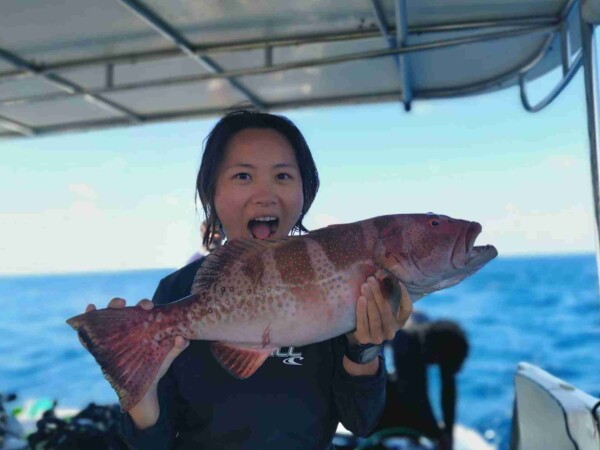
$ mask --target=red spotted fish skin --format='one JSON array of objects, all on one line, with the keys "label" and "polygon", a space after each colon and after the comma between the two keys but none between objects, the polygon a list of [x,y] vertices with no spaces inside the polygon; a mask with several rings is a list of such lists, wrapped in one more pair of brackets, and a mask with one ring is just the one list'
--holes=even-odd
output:
[{"label": "red spotted fish skin", "polygon": [[[212,271],[200,269],[191,291],[200,295],[195,302],[174,304],[174,308],[185,308],[181,322],[187,324],[185,336],[190,339],[212,340],[263,345],[266,341],[275,346],[296,346],[324,340],[355,329],[355,311],[361,285],[369,275],[391,273],[407,284],[415,297],[436,290],[436,283],[457,268],[452,262],[464,265],[469,231],[478,234],[482,227],[475,223],[438,216],[424,215],[398,215],[380,217],[351,224],[331,226],[303,236],[274,241],[257,242],[240,252],[229,252],[226,246],[204,262],[206,266],[216,265],[213,283],[206,283],[203,276]],[[417,261],[425,262],[419,268]]]},{"label": "red spotted fish skin", "polygon": [[175,303],[155,306],[150,312],[137,307],[98,310],[71,318],[66,322],[76,329],[118,394],[123,410],[128,411],[146,392],[177,335],[199,340],[210,340],[212,353],[224,369],[238,378],[247,378],[257,370],[276,347],[297,346],[323,341],[355,329],[356,307],[361,285],[373,274],[396,310],[399,302],[398,279],[406,286],[414,301],[427,294],[456,284],[477,271],[498,254],[492,246],[472,247],[482,227],[476,223],[433,214],[404,214],[378,217],[350,224],[332,226],[312,232],[308,235],[274,240],[239,240],[228,243],[206,258],[196,275],[190,296]]},{"label": "red spotted fish skin", "polygon": [[[186,334],[187,338],[261,344],[268,340],[272,346],[302,345],[327,339],[353,329],[355,325],[355,305],[360,293],[360,285],[380,268],[374,261],[376,230],[369,221],[325,229],[306,236],[259,244],[255,250],[248,249],[238,258],[224,265],[219,264],[220,275],[206,290],[201,269],[191,291],[200,295],[197,302],[180,306],[189,310],[183,323],[192,324]],[[228,251],[209,256],[205,264],[210,266],[212,257],[218,258]]]}]

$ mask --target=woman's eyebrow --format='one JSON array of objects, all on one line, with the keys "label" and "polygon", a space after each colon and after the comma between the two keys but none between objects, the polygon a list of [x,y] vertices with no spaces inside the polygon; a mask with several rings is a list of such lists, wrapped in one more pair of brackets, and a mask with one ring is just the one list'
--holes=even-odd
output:
[{"label": "woman's eyebrow", "polygon": [[247,163],[235,163],[237,164],[233,164],[226,167],[226,169],[239,168],[248,168],[252,169],[256,167],[255,166],[251,164]]},{"label": "woman's eyebrow", "polygon": [[[255,165],[248,163],[236,163],[230,165],[225,168],[226,170],[242,168],[249,169],[255,169],[256,167]],[[281,168],[293,169],[298,170],[298,167],[296,165],[288,163],[279,163],[272,166],[272,169],[283,169]]]},{"label": "woman's eyebrow", "polygon": [[298,168],[296,165],[287,163],[280,163],[273,166],[274,169],[287,168],[298,170]]}]

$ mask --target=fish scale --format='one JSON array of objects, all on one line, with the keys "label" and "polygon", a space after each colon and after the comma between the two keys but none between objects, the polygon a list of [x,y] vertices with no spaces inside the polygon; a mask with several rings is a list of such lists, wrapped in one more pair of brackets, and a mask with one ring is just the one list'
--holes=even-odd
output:
[{"label": "fish scale", "polygon": [[207,257],[196,274],[190,296],[173,303],[155,306],[150,312],[138,307],[97,310],[71,318],[67,322],[76,329],[119,396],[122,409],[126,411],[138,402],[154,379],[177,334],[189,339],[210,340],[212,354],[226,371],[241,379],[251,376],[277,347],[296,347],[326,340],[354,330],[356,326],[356,304],[362,285],[369,276],[375,276],[393,311],[398,308],[400,291],[396,280],[404,283],[414,301],[432,292],[455,285],[478,270],[498,254],[494,246],[472,247],[482,227],[476,223],[432,214],[398,214],[378,217],[350,224],[335,225],[300,236],[271,240],[238,240],[227,243]]}]

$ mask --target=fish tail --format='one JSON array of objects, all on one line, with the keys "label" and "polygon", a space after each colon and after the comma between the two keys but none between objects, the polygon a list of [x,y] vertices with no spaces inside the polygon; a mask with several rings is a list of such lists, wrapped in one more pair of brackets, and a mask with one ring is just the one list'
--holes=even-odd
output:
[{"label": "fish tail", "polygon": [[167,354],[174,345],[175,335],[168,326],[167,321],[154,320],[157,314],[156,309],[148,311],[137,306],[115,309],[111,308],[93,311],[70,318],[66,322],[76,330],[89,351],[100,366],[105,377],[117,393],[123,411],[127,411],[139,402],[150,386]]}]

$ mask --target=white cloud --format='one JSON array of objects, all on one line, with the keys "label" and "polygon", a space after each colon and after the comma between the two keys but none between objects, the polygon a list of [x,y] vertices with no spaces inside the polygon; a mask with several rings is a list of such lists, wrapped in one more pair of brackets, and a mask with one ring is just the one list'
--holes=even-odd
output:
[{"label": "white cloud", "polygon": [[128,164],[126,159],[121,156],[117,156],[101,164],[98,168],[100,170],[104,173],[116,173],[121,172],[127,168]]},{"label": "white cloud", "polygon": [[581,166],[583,165],[583,160],[576,158],[571,155],[554,155],[549,157],[544,160],[544,163],[556,169],[569,169]]},{"label": "white cloud", "polygon": [[157,265],[162,266],[177,265],[182,266],[193,253],[198,250],[195,246],[200,244],[199,235],[199,229],[195,226],[195,222],[191,220],[180,220],[169,223],[160,237],[160,241],[157,243],[155,251]]},{"label": "white cloud", "polygon": [[308,229],[315,229],[327,227],[327,226],[337,224],[346,222],[334,216],[323,213],[318,213],[313,216],[310,221],[311,225]]},{"label": "white cloud", "polygon": [[150,217],[143,209],[129,210],[113,210],[99,209],[92,202],[76,201],[66,208],[47,210],[37,213],[16,213],[0,214],[0,228],[7,239],[0,240],[0,254],[11,256],[0,259],[0,274],[75,272],[94,270],[116,270],[181,266],[195,249],[197,228],[196,220],[187,212],[159,215]]},{"label": "white cloud", "polygon": [[551,212],[542,212],[538,210],[520,210],[517,205],[510,203],[505,206],[506,214],[500,217],[486,219],[483,233],[477,242],[494,244],[501,254],[534,253],[548,253],[582,251],[594,251],[594,231],[592,212],[580,205],[575,205],[563,210]]},{"label": "white cloud", "polygon": [[439,160],[428,160],[426,164],[429,172],[432,175],[436,175],[441,172],[442,164]]},{"label": "white cloud", "polygon": [[435,111],[434,102],[430,101],[417,100],[417,101],[412,102],[411,109],[411,113],[420,116],[426,116],[431,114]]},{"label": "white cloud", "polygon": [[163,197],[163,201],[167,204],[171,206],[179,206],[181,202],[181,198],[173,195],[166,195],[164,196]]},{"label": "white cloud", "polygon": [[77,196],[81,198],[90,200],[94,200],[98,198],[97,194],[93,188],[87,184],[83,183],[73,183],[68,185],[68,189]]},{"label": "white cloud", "polygon": [[68,212],[70,216],[77,216],[81,218],[88,219],[96,219],[100,217],[102,213],[98,208],[94,202],[84,201],[74,201],[69,207]]}]

